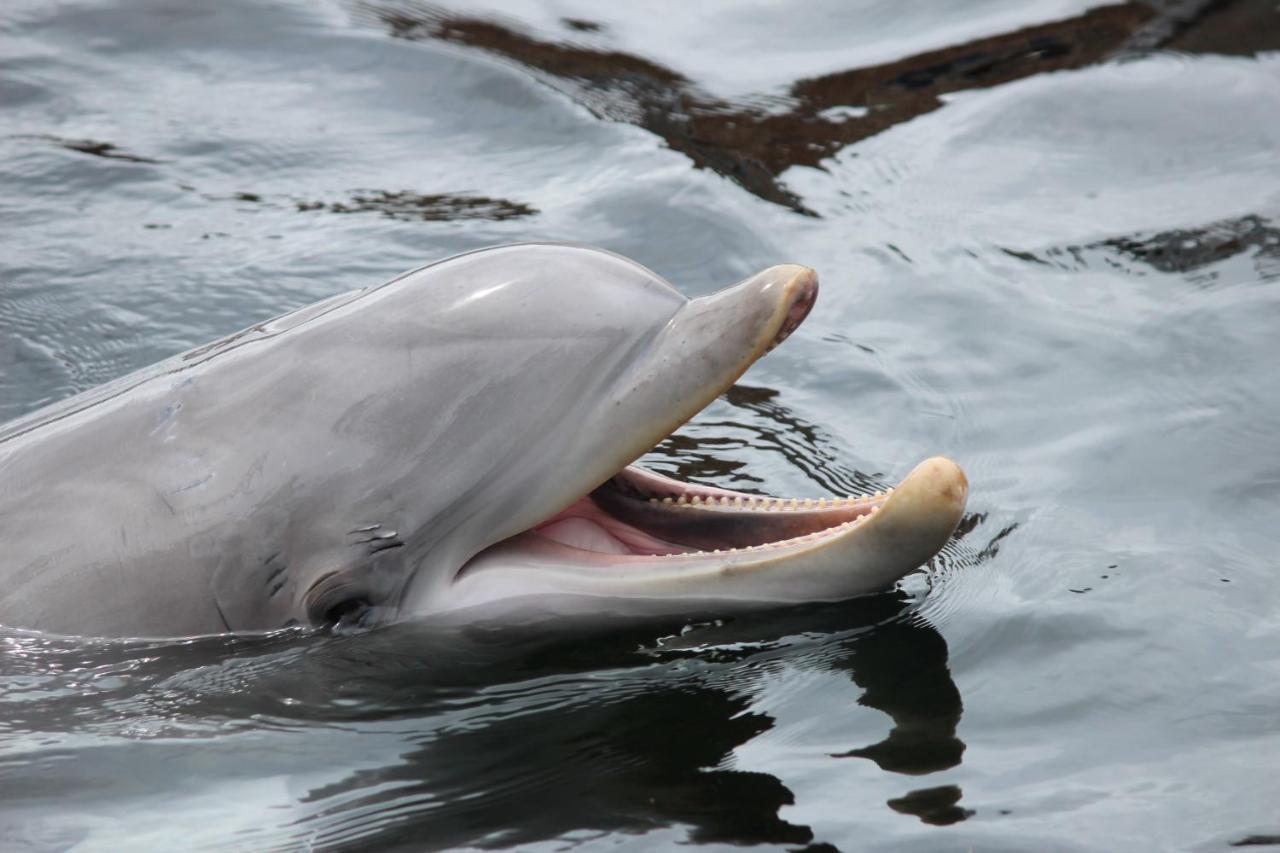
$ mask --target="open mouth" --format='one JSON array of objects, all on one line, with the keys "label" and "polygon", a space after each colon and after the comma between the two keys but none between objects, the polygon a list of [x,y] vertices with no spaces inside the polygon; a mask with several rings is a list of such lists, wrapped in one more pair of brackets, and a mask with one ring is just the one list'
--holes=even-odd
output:
[{"label": "open mouth", "polygon": [[[893,490],[852,497],[811,499],[763,497],[730,490],[685,483],[630,465],[595,490],[531,529],[480,552],[464,566],[454,585],[461,603],[483,603],[498,586],[510,593],[537,594],[548,589],[576,596],[700,600],[759,604],[840,600],[881,591],[928,562],[943,547],[961,519],[967,495],[967,481],[961,469],[947,458],[935,457],[918,464]],[[492,583],[503,575],[506,583]]]},{"label": "open mouth", "polygon": [[846,498],[810,499],[765,497],[686,483],[631,465],[590,494],[533,529],[533,533],[569,548],[621,557],[662,557],[689,559],[724,554],[767,553],[788,547],[808,545],[849,531],[871,519],[885,503],[892,491]]},{"label": "open mouth", "polygon": [[782,582],[800,581],[792,591],[756,588],[754,592],[769,598],[832,600],[882,589],[930,560],[945,543],[960,520],[967,495],[967,481],[961,469],[947,458],[935,457],[920,463],[895,489],[844,498],[777,498],[685,483],[636,466],[628,466],[604,484],[534,528],[481,553],[463,571],[481,570],[492,560],[509,563],[519,550],[521,562],[570,568],[587,567],[655,576],[744,573],[756,569],[788,567]]},{"label": "open mouth", "polygon": [[[504,595],[537,595],[550,591],[588,599],[613,598],[755,602],[834,601],[883,590],[929,561],[951,537],[962,515],[969,487],[961,469],[947,458],[935,457],[922,462],[895,487],[884,492],[837,498],[778,498],[686,483],[634,465],[625,466],[602,484],[525,531],[478,552],[455,576],[453,592],[457,604],[483,604],[501,589]],[[779,344],[802,322],[816,298],[817,284],[811,270],[795,267],[768,336],[761,338],[746,365]]]},{"label": "open mouth", "polygon": [[[814,601],[837,601],[883,590],[932,559],[952,535],[963,513],[969,485],[956,462],[935,457],[921,463],[892,490],[850,497],[778,498],[686,483],[634,465],[623,465],[576,496],[567,493],[561,509],[474,555],[457,571],[437,607],[463,608],[525,598],[556,599],[577,612],[607,612],[609,600],[628,599],[628,613],[644,607],[668,613],[696,602],[739,608]],[[777,266],[742,284],[686,305],[673,322],[682,326],[671,345],[675,361],[697,365],[705,353],[732,352],[734,357],[709,374],[690,399],[668,409],[636,410],[653,428],[634,432],[659,441],[728,388],[751,363],[782,342],[804,320],[818,293],[817,275],[802,266]],[[750,316],[753,329],[729,323],[732,316]],[[631,460],[644,448],[629,444]]]}]

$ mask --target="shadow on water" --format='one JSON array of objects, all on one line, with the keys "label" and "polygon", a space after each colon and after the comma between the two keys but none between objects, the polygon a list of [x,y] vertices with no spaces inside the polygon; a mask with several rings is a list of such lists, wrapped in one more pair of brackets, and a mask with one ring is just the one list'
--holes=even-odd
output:
[{"label": "shadow on water", "polygon": [[295,204],[299,211],[321,210],[336,213],[379,213],[388,218],[406,221],[454,221],[472,219],[503,221],[537,214],[536,209],[524,203],[473,195],[423,194],[406,191],[371,190],[356,193],[346,202],[300,201]]},{"label": "shadow on water", "polygon": [[[814,840],[812,829],[783,820],[779,808],[795,803],[792,791],[778,777],[733,767],[734,750],[771,729],[775,720],[753,702],[757,686],[781,665],[843,673],[863,693],[859,704],[888,714],[893,726],[887,738],[837,756],[866,758],[887,772],[918,776],[958,765],[965,747],[955,734],[963,704],[948,669],[946,641],[926,622],[910,613],[904,595],[885,595],[839,605],[688,626],[656,641],[652,625],[595,636],[547,640],[556,633],[504,628],[482,637],[471,630],[448,644],[472,660],[466,666],[448,665],[431,676],[455,684],[478,675],[507,682],[506,691],[488,690],[485,712],[442,733],[439,729],[406,738],[411,746],[394,765],[354,772],[341,781],[310,791],[303,800],[318,807],[296,826],[321,845],[413,846],[430,837],[433,848],[466,845],[501,847],[608,832],[639,833],[663,827],[685,827],[694,842],[806,844]],[[954,823],[971,814],[958,805],[959,789],[915,789],[887,805],[931,824]],[[591,673],[589,691],[575,676]],[[415,645],[401,635],[396,647]],[[443,649],[437,638],[422,645]]]},{"label": "shadow on water", "polygon": [[90,139],[72,139],[43,134],[38,135],[16,135],[10,138],[31,140],[51,143],[67,150],[102,158],[142,164],[159,164],[163,161],[131,153],[123,150],[113,143]]},{"label": "shadow on water", "polygon": [[[853,744],[836,758],[865,758],[887,772],[914,777],[957,766],[965,749],[956,732],[963,704],[948,669],[946,643],[900,593],[727,620],[627,623],[602,631],[571,631],[536,620],[520,625],[457,628],[405,625],[356,636],[281,635],[253,640],[214,639],[177,644],[90,644],[19,635],[6,637],[0,677],[4,685],[3,731],[14,739],[41,740],[41,733],[102,738],[119,745],[117,761],[132,762],[186,741],[209,772],[236,758],[225,751],[238,733],[331,731],[375,739],[394,731],[394,755],[375,766],[358,767],[295,794],[282,831],[291,841],[332,849],[476,846],[498,848],[557,838],[676,829],[698,842],[809,844],[815,833],[779,815],[796,797],[779,777],[734,767],[734,750],[774,728],[775,720],[757,700],[760,689],[786,668],[841,673],[861,695],[858,704],[887,714],[892,730],[877,743]],[[0,795],[14,807],[45,790],[93,790],[94,779],[112,775],[113,766],[76,770],[59,761],[32,767],[20,752],[0,759]],[[937,825],[964,819],[958,788],[925,786],[887,802],[889,808]]]},{"label": "shadow on water", "polygon": [[[796,81],[780,96],[748,96],[730,101],[710,96],[682,74],[638,55],[539,38],[501,21],[416,2],[363,2],[355,4],[358,16],[381,24],[397,39],[443,41],[479,49],[519,63],[602,118],[635,124],[661,137],[670,148],[689,156],[695,167],[714,170],[759,197],[807,215],[817,216],[780,178],[792,166],[821,167],[822,162],[846,146],[943,106],[947,93],[993,87],[1035,75],[1084,67],[1114,57],[1169,47],[1187,51],[1216,51],[1239,43],[1233,33],[1252,31],[1246,43],[1253,51],[1276,48],[1274,28],[1252,26],[1272,13],[1261,0],[1168,2],[1152,1],[1099,6],[1072,18],[1031,26],[870,67],[858,68]],[[573,30],[597,31],[599,27],[566,25]]]},{"label": "shadow on water", "polygon": [[1092,261],[1114,266],[1123,262],[1131,275],[1140,271],[1131,268],[1135,263],[1159,273],[1191,274],[1234,257],[1249,254],[1258,280],[1267,281],[1280,277],[1280,229],[1268,219],[1254,213],[1238,218],[1210,223],[1201,227],[1176,229],[1148,234],[1133,234],[1081,246],[1056,247],[1037,253],[1005,249],[1006,253],[1020,260],[1072,269],[1089,267]]},{"label": "shadow on water", "polygon": [[[345,200],[330,201],[245,191],[218,194],[200,192],[190,184],[178,182],[178,188],[198,195],[206,201],[238,203],[242,211],[266,208],[291,209],[300,212],[321,212],[343,214],[376,213],[393,220],[439,222],[478,220],[500,222],[537,215],[538,209],[524,202],[465,193],[421,193],[413,190],[353,189]],[[15,135],[10,138],[52,145],[70,151],[99,158],[149,166],[169,166],[169,162],[126,152],[112,142],[89,139],[70,139],[44,134]],[[145,225],[149,228],[170,226]]]}]

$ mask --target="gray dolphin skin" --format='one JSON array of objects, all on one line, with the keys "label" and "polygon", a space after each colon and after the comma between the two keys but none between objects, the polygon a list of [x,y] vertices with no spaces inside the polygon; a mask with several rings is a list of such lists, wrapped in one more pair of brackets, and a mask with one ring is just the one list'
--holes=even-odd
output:
[{"label": "gray dolphin skin", "polygon": [[685,483],[630,465],[725,390],[803,320],[817,296],[817,275],[801,265],[776,266],[710,296],[688,300],[652,271],[609,252],[566,244],[521,244],[472,252],[433,264],[382,285],[324,300],[50,406],[0,427],[0,625],[98,637],[179,637],[313,625],[369,626],[407,618],[466,619],[538,610],[582,616],[634,613],[680,614],[697,605],[725,611],[846,598],[883,589],[932,558],[952,534],[964,509],[968,483],[956,464],[940,457],[922,462],[890,493],[821,500],[775,499]]}]

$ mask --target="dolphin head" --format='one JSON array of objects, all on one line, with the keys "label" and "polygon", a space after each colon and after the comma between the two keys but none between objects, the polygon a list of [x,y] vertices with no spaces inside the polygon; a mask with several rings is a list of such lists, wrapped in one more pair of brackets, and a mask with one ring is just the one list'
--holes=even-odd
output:
[{"label": "dolphin head", "polygon": [[395,473],[363,492],[392,516],[405,544],[383,570],[367,567],[326,576],[305,594],[310,621],[328,621],[364,607],[401,618],[482,609],[517,609],[549,603],[577,612],[681,612],[695,603],[737,608],[811,600],[836,600],[882,589],[930,559],[952,534],[963,509],[968,486],[958,466],[940,457],[923,463],[893,493],[822,501],[773,499],[679,482],[631,464],[730,387],[753,362],[789,336],[812,308],[819,288],[814,270],[798,265],[775,266],[711,295],[689,300],[659,276],[626,258],[587,247],[558,244],[524,244],[471,253],[414,272],[368,294],[361,302],[390,319],[377,346],[406,350],[394,400],[377,419],[381,455],[396,458]]}]

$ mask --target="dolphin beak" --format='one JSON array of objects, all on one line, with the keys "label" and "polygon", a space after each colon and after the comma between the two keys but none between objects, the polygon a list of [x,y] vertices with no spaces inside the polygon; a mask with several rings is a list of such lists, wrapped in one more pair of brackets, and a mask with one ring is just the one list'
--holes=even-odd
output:
[{"label": "dolphin beak", "polygon": [[739,368],[735,379],[756,360],[780,344],[803,322],[815,303],[818,293],[818,279],[815,270],[800,265],[788,264],[771,267],[731,287],[691,301],[673,318],[668,334],[687,344],[672,351],[679,357],[689,357],[694,346],[704,351],[698,354],[705,359],[706,342],[716,342],[715,349],[732,353]]},{"label": "dolphin beak", "polygon": [[[629,441],[616,442],[611,448],[602,480],[649,450],[730,388],[755,361],[778,345],[798,327],[814,305],[818,292],[818,275],[808,267],[790,264],[771,267],[733,286],[684,303],[651,344],[649,358],[639,359],[631,370],[631,379],[620,383],[611,405],[604,408],[612,422],[629,422]],[[598,425],[592,428],[603,433],[605,427]]]}]

